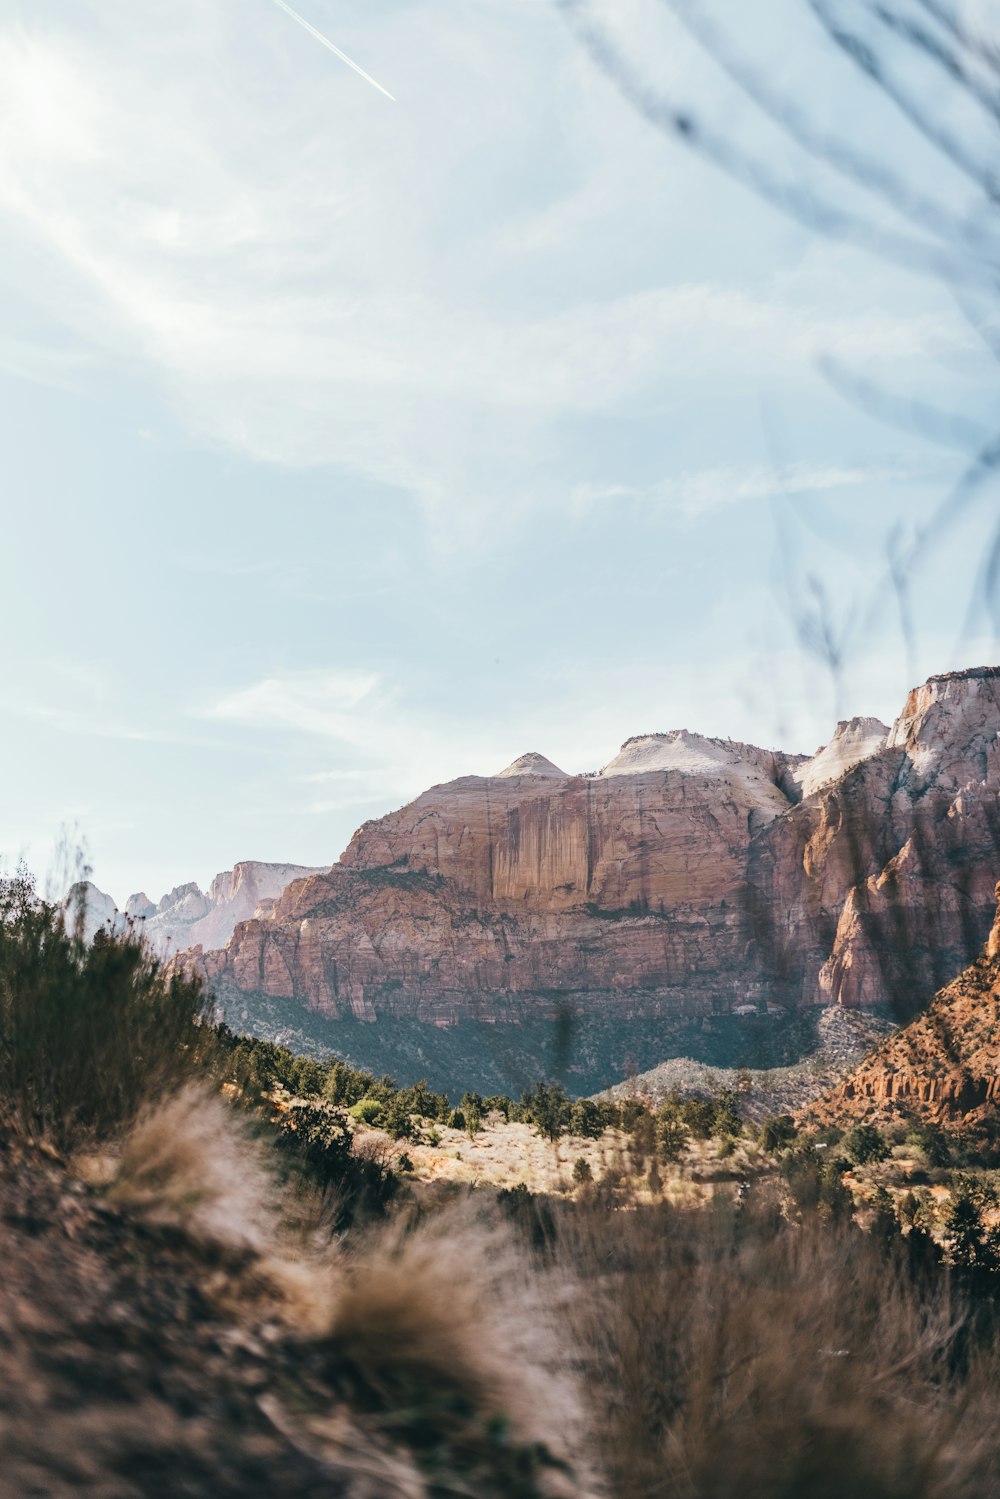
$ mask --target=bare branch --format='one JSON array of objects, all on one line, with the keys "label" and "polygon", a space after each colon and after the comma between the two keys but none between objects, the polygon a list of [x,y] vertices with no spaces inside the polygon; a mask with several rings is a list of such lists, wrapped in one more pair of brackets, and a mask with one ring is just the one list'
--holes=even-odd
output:
[{"label": "bare branch", "polygon": [[810,7],[831,39],[841,50],[883,93],[912,125],[948,160],[965,175],[994,203],[1000,200],[1000,182],[952,131],[931,116],[923,104],[918,102],[887,70],[877,52],[855,31],[846,28],[839,23],[828,0],[808,0]]},{"label": "bare branch", "polygon": [[933,275],[949,283],[980,283],[995,287],[997,270],[965,254],[961,256],[917,238],[882,230],[872,221],[845,209],[800,183],[778,176],[763,161],[738,147],[731,139],[711,130],[691,108],[680,106],[642,81],[603,28],[582,15],[588,0],[556,0],[596,65],[613,81],[627,101],[655,128],[702,154],[708,160],[790,218],[811,231],[863,248],[910,270]]},{"label": "bare branch", "polygon": [[968,96],[976,101],[995,123],[1000,122],[1000,98],[995,89],[985,84],[964,61],[960,53],[951,48],[937,35],[880,3],[875,8],[875,13],[885,26],[935,62]]},{"label": "bare branch", "polygon": [[983,238],[977,226],[954,216],[944,204],[914,191],[901,177],[876,158],[856,150],[849,142],[817,130],[806,112],[771,87],[761,72],[741,57],[696,4],[686,0],[663,0],[679,21],[750,100],[797,145],[863,189],[874,194],[936,238],[975,240]]},{"label": "bare branch", "polygon": [[927,12],[974,56],[982,62],[1000,77],[1000,53],[983,40],[974,36],[962,22],[954,8],[941,0],[916,0]]},{"label": "bare branch", "polygon": [[1000,334],[988,323],[978,316],[976,309],[966,298],[959,287],[951,287],[952,294],[961,314],[994,359],[1000,362]]},{"label": "bare branch", "polygon": [[817,368],[840,395],[861,411],[882,423],[950,449],[966,452],[972,447],[983,447],[990,436],[985,428],[965,417],[912,397],[902,397],[849,370],[829,355],[818,360]]}]

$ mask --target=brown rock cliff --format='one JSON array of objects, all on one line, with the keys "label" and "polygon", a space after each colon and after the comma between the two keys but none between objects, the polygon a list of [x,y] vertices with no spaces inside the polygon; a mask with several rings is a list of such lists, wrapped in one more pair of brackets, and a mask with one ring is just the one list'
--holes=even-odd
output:
[{"label": "brown rock cliff", "polygon": [[883,736],[874,720],[850,720],[812,760],[679,731],[633,738],[598,776],[568,776],[534,753],[493,777],[470,776],[433,788],[399,811],[363,826],[331,871],[293,882],[265,918],[241,922],[225,950],[189,957],[218,987],[291,998],[326,1015],[401,1015],[444,1023],[463,1017],[497,1019],[524,1013],[607,1009],[616,1015],[707,1014],[743,1005],[889,1004],[911,1014],[979,950],[990,928],[998,858],[1000,668],[935,677],[911,695],[898,722]]}]

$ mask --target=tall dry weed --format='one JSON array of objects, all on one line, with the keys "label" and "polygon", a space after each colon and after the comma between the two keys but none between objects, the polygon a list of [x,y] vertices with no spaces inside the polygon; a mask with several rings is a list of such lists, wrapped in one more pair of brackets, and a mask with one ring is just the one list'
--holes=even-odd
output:
[{"label": "tall dry weed", "polygon": [[902,1247],[888,1248],[872,1236],[814,1218],[803,1225],[787,1224],[766,1204],[760,1211],[643,1209],[610,1215],[580,1210],[560,1224],[560,1252],[588,1288],[571,1306],[577,1338],[587,1351],[590,1389],[614,1491],[624,1499],[732,1499],[735,1495],[766,1499],[969,1499],[1000,1491],[1000,1445],[991,1434],[999,1363],[994,1339],[971,1356],[965,1310],[944,1282],[915,1275]]},{"label": "tall dry weed", "polygon": [[432,1493],[581,1496],[591,1492],[583,1404],[572,1373],[571,1340],[557,1312],[570,1293],[565,1275],[539,1271],[505,1225],[465,1204],[422,1217],[400,1215],[386,1228],[363,1239],[353,1253],[333,1308],[325,1343],[331,1379],[351,1404],[413,1451],[440,1488],[431,1486]]},{"label": "tall dry weed", "polygon": [[280,1195],[275,1164],[266,1146],[225,1101],[205,1084],[193,1083],[145,1110],[125,1139],[107,1195],[112,1202],[158,1224],[181,1228],[197,1239],[259,1254],[274,1247],[278,1236]]}]

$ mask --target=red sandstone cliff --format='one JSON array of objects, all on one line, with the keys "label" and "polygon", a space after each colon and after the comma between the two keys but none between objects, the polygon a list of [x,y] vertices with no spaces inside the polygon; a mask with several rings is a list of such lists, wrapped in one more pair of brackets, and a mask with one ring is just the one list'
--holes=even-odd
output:
[{"label": "red sandstone cliff", "polygon": [[292,883],[267,918],[242,922],[224,951],[191,956],[216,986],[291,998],[325,1014],[396,1014],[443,1022],[467,1015],[495,1019],[531,1007],[535,1012],[610,1007],[616,1015],[698,1014],[749,1003],[865,1005],[886,1002],[913,1011],[977,952],[989,928],[998,859],[1000,668],[934,678],[912,694],[891,732],[871,720],[850,720],[812,761],[680,731],[631,739],[597,777],[569,777],[539,755],[525,756],[495,777],[467,777],[429,790],[406,807],[359,829],[339,864],[326,873]]},{"label": "red sandstone cliff", "polygon": [[[942,1124],[974,1124],[981,1113],[993,1110],[1000,1096],[1000,906],[983,954],[937,994],[923,1014],[882,1043],[851,1076],[807,1112],[815,1122],[850,1119],[886,1120],[898,1111]],[[1000,903],[1000,884],[995,892]]]}]

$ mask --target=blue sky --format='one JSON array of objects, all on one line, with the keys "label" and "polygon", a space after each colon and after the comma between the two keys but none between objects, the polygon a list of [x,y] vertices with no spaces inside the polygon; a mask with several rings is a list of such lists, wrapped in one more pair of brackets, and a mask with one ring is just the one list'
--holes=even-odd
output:
[{"label": "blue sky", "polygon": [[[895,714],[912,677],[996,657],[986,620],[965,618],[968,587],[997,505],[989,491],[931,551],[914,581],[919,636],[908,660],[883,583],[885,537],[920,525],[961,468],[963,454],[886,426],[843,400],[820,372],[821,359],[985,423],[995,388],[993,368],[943,287],[796,227],[648,127],[595,66],[558,9],[537,0],[302,0],[296,8],[396,96],[390,103],[268,0],[8,1],[0,8],[0,132],[17,146],[0,163],[0,417],[4,457],[0,573],[7,627],[0,663],[0,853],[44,869],[61,826],[85,835],[98,882],[122,901],[253,858],[329,863],[360,823],[459,773],[497,771],[523,750],[539,749],[571,771],[599,767],[629,734],[680,727],[811,751],[828,736],[837,712]],[[817,108],[923,173],[929,159],[847,67],[828,57],[796,0],[758,0],[743,13],[768,76],[793,92],[806,77]],[[798,164],[651,0],[594,7],[647,75],[696,99],[727,129],[794,172]],[[878,602],[872,624],[851,641],[840,690],[797,643],[789,603],[808,599],[809,577],[821,579],[839,622]],[[934,188],[961,205],[962,187],[942,173]]]}]

